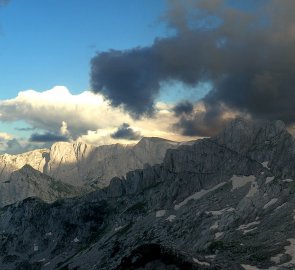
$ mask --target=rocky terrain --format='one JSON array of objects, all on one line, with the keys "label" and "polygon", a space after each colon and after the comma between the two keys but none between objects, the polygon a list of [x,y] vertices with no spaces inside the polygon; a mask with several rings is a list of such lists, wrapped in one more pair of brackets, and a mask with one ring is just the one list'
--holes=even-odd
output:
[{"label": "rocky terrain", "polygon": [[119,144],[98,146],[98,147],[80,142],[71,143],[67,142],[60,142],[54,143],[50,149],[40,149],[17,155],[10,155],[8,154],[0,155],[0,181],[3,182],[8,180],[12,172],[21,168],[25,165],[29,165],[33,168],[56,179],[69,184],[77,186],[87,185],[91,183],[95,183],[100,187],[107,186],[112,178],[116,176],[121,177],[125,176],[128,171],[143,168],[145,164],[155,165],[162,162],[168,148],[176,148],[180,143],[174,142],[159,138],[142,138],[136,145],[123,145]]},{"label": "rocky terrain", "polygon": [[7,181],[0,182],[0,207],[11,204],[29,197],[38,197],[44,201],[49,202],[53,202],[58,199],[68,197],[73,197],[87,192],[87,188],[79,188],[56,180],[34,169],[29,165],[25,165],[20,169],[11,173]]},{"label": "rocky terrain", "polygon": [[159,138],[142,138],[136,145],[123,145],[119,144],[111,145],[106,145],[97,147],[83,143],[72,143],[62,142],[56,143],[51,147],[50,152],[43,158],[45,159],[43,172],[63,182],[78,186],[87,185],[91,184],[97,187],[105,187],[109,185],[111,179],[116,176],[121,177],[125,176],[128,171],[143,168],[145,164],[155,165],[162,162],[166,153],[167,149],[178,147],[179,143]]},{"label": "rocky terrain", "polygon": [[17,155],[11,155],[5,154],[0,156],[0,207],[29,197],[36,196],[46,201],[50,202],[62,197],[71,197],[76,195],[83,194],[88,191],[108,186],[112,178],[116,176],[121,177],[125,176],[128,171],[142,168],[147,164],[154,165],[162,162],[168,148],[175,148],[180,144],[175,142],[157,138],[142,138],[137,144],[129,146],[119,145],[121,144],[101,146],[97,147],[79,142],[74,143],[62,142],[58,142],[52,145],[51,149],[40,149]]},{"label": "rocky terrain", "polygon": [[36,198],[29,198],[0,210],[0,269],[150,269],[295,269],[295,140],[287,131],[282,122],[254,122],[238,119],[231,123],[217,137],[199,140],[191,145],[185,145],[167,151],[163,163],[128,172],[126,177],[114,177],[108,187],[77,198],[62,199],[50,204],[44,202]]}]

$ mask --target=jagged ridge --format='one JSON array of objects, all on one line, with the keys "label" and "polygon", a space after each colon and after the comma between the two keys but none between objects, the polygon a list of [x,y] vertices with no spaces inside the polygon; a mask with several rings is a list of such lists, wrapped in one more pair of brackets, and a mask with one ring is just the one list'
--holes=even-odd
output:
[{"label": "jagged ridge", "polygon": [[[271,122],[255,123],[239,120],[215,138],[201,140],[190,146],[182,146],[173,150],[168,150],[164,161],[161,165],[150,166],[128,173],[125,178],[114,178],[109,187],[77,199],[65,200],[49,205],[33,199],[2,209],[0,216],[0,231],[6,231],[1,236],[1,262],[3,267],[15,267],[23,265],[39,265],[46,269],[62,268],[97,269],[126,269],[126,265],[139,269],[157,266],[168,269],[166,263],[171,263],[179,270],[183,263],[197,269],[250,269],[250,264],[266,269],[294,269],[295,257],[294,251],[295,239],[293,212],[295,208],[295,186],[293,165],[295,144],[294,139],[279,122]],[[179,258],[179,261],[159,260],[150,253],[143,253],[151,247],[159,247],[163,252],[163,258]],[[241,137],[232,141],[233,135]],[[276,158],[277,153],[283,155]]]},{"label": "jagged ridge", "polygon": [[180,144],[159,138],[142,138],[136,145],[130,146],[122,145],[118,144],[101,146],[97,147],[87,144],[79,142],[74,143],[62,142],[58,142],[53,145],[50,150],[46,149],[35,150],[30,152],[18,155],[9,155],[7,154],[0,156],[0,169],[1,171],[0,178],[2,182],[7,181],[13,171],[17,170],[27,164],[31,166],[35,169],[56,179],[72,185],[79,186],[94,184],[98,187],[104,187],[108,185],[111,179],[116,176],[120,177],[124,176],[128,171],[136,169],[143,168],[146,163],[153,165],[162,162],[167,149],[176,147]]}]

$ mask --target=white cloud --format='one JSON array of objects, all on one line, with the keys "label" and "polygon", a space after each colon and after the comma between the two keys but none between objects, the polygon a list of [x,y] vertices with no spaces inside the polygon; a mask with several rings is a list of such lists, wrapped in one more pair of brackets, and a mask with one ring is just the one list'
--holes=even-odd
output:
[{"label": "white cloud", "polygon": [[13,138],[13,135],[3,132],[0,132],[0,141],[5,140],[9,140]]},{"label": "white cloud", "polygon": [[64,121],[62,121],[62,124],[60,128],[60,134],[67,137],[70,137],[70,133],[68,129],[67,123]]},{"label": "white cloud", "polygon": [[[63,121],[67,123],[68,129],[74,136],[76,136],[88,130],[95,130],[99,128],[102,128],[109,124],[109,117],[111,117],[113,123],[119,123],[122,116],[121,110],[110,107],[108,102],[100,95],[96,95],[88,91],[75,95],[71,94],[67,88],[58,86],[50,90],[42,92],[31,90],[20,92],[16,98],[2,101],[0,103],[0,120],[5,121],[10,121],[23,120],[25,121],[34,127],[47,130],[49,128],[55,132],[59,132],[60,126]],[[128,121],[128,117],[124,116],[125,119],[126,117]]]},{"label": "white cloud", "polygon": [[[114,133],[123,123],[128,123],[133,130],[139,132],[144,136],[153,136],[166,138],[172,140],[187,140],[192,138],[182,136],[172,130],[173,123],[177,121],[172,111],[172,105],[164,103],[157,103],[155,116],[151,118],[146,117],[136,120],[132,119],[129,114],[119,107],[113,108],[109,102],[101,95],[86,91],[79,94],[72,94],[66,87],[58,86],[50,90],[39,92],[33,90],[21,91],[16,98],[0,101],[0,121],[5,121],[10,122],[22,120],[34,127],[63,135],[97,145],[115,143],[119,141],[110,138],[110,134]],[[119,140],[122,143],[132,143],[129,141]]]}]

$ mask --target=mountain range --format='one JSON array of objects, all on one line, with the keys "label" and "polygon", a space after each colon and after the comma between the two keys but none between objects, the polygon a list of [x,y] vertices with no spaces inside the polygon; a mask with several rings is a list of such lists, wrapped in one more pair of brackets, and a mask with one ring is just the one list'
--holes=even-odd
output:
[{"label": "mountain range", "polygon": [[170,141],[158,138],[142,138],[136,145],[124,145],[118,144],[95,147],[95,146],[79,142],[72,143],[66,142],[58,142],[52,145],[51,149],[39,149],[17,155],[11,155],[5,154],[0,156],[0,196],[0,206],[4,206],[29,197],[35,196],[40,198],[45,201],[52,202],[61,197],[71,197],[100,188],[108,186],[112,177],[124,177],[128,171],[142,168],[147,164],[154,165],[162,162],[168,148],[176,148],[180,143]]},{"label": "mountain range", "polygon": [[78,197],[60,199],[52,203],[47,203],[37,198],[28,198],[0,209],[0,269],[174,269],[282,269],[295,269],[295,169],[295,139],[286,129],[282,121],[255,121],[236,119],[215,137],[202,139],[187,145],[178,145],[167,150],[164,158],[161,163],[130,171],[123,177],[119,175],[112,178],[109,185]]}]

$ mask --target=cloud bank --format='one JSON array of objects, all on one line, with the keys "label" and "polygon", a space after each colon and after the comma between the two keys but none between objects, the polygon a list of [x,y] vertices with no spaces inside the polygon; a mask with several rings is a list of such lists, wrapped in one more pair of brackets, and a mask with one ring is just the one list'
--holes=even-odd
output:
[{"label": "cloud bank", "polygon": [[78,94],[72,94],[66,87],[58,86],[50,90],[40,92],[33,90],[22,91],[14,98],[0,101],[0,121],[7,122],[23,121],[30,126],[25,128],[20,127],[16,128],[16,133],[19,131],[29,134],[28,138],[18,138],[12,134],[0,133],[1,152],[15,153],[33,149],[47,147],[55,141],[71,141],[76,140],[97,145],[118,143],[119,142],[124,144],[133,143],[138,140],[143,136],[156,136],[179,141],[192,139],[181,135],[173,127],[177,119],[174,114],[172,105],[158,102],[155,106],[155,111],[153,117],[143,117],[140,119],[134,119],[125,111],[120,107],[114,108],[102,95],[93,93],[88,91]]},{"label": "cloud bank", "polygon": [[229,115],[237,115],[265,119],[280,119],[290,126],[295,123],[295,108],[294,104],[295,94],[295,50],[295,1],[291,0],[248,1],[204,0],[187,0],[181,1],[171,0],[164,19],[169,27],[174,30],[175,35],[168,37],[156,39],[151,47],[141,47],[123,51],[113,50],[106,52],[99,53],[91,60],[91,83],[93,91],[105,95],[115,107],[122,106],[135,117],[152,114],[155,109],[155,99],[159,93],[161,82],[176,80],[193,87],[200,82],[209,82],[213,85],[212,89],[201,101],[204,110],[200,111],[194,110],[194,114],[184,115],[179,115],[179,122],[174,127],[186,135],[213,135],[222,127],[227,120]]}]

